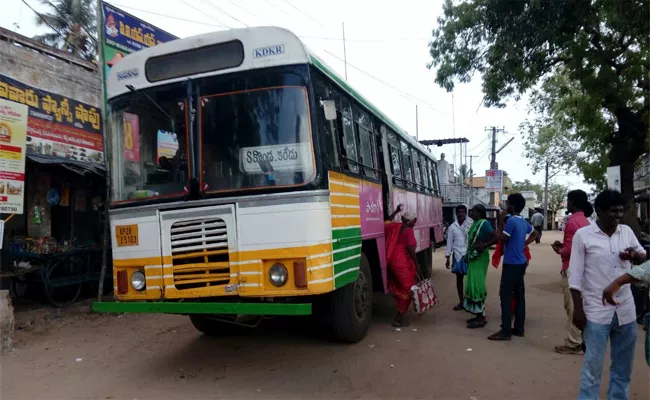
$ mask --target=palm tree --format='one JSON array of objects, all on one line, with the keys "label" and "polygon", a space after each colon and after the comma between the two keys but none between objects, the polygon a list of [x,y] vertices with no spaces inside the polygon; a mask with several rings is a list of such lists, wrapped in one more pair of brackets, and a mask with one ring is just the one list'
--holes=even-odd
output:
[{"label": "palm tree", "polygon": [[83,59],[95,61],[97,53],[97,44],[96,40],[97,30],[95,16],[97,0],[41,0],[44,5],[50,6],[50,13],[41,13],[35,17],[37,25],[49,27],[52,31],[41,35],[35,36],[34,39],[50,46],[63,50]]},{"label": "palm tree", "polygon": [[464,183],[466,179],[470,176],[470,172],[468,166],[465,164],[461,164],[459,167],[458,172],[456,172],[456,176],[458,180],[462,183]]}]

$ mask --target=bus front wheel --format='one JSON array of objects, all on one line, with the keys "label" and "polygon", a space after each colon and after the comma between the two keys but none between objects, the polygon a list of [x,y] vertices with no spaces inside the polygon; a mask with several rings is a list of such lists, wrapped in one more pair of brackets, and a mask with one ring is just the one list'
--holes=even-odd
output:
[{"label": "bus front wheel", "polygon": [[362,253],[359,274],[357,280],[339,289],[332,293],[330,313],[331,323],[334,333],[335,338],[343,342],[356,343],[364,338],[368,330],[370,324],[372,313],[372,299],[373,291],[371,270],[367,257]]}]

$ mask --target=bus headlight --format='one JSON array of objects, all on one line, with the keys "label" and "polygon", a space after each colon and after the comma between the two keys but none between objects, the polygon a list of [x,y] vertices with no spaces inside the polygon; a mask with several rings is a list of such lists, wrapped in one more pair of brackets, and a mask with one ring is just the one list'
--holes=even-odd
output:
[{"label": "bus headlight", "polygon": [[269,270],[269,279],[271,284],[277,287],[283,286],[287,281],[288,275],[288,271],[286,267],[282,264],[276,262]]},{"label": "bus headlight", "polygon": [[140,270],[136,270],[131,276],[131,284],[134,289],[138,291],[141,291],[145,289],[146,285],[146,280],[144,272]]}]

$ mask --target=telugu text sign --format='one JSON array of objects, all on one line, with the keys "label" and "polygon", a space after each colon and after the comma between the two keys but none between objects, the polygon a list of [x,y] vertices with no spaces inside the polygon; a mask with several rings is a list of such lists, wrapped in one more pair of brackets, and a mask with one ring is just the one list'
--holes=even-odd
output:
[{"label": "telugu text sign", "polygon": [[0,213],[22,214],[24,206],[25,161],[27,130],[28,106],[15,102],[0,99]]},{"label": "telugu text sign", "polygon": [[490,192],[501,192],[503,189],[503,170],[487,170],[485,180],[485,189]]},{"label": "telugu text sign", "polygon": [[101,116],[99,108],[70,98],[36,88],[0,74],[0,99],[5,99],[28,106],[26,149],[27,154],[33,154],[57,157],[85,162],[103,163],[103,144],[101,120]]}]

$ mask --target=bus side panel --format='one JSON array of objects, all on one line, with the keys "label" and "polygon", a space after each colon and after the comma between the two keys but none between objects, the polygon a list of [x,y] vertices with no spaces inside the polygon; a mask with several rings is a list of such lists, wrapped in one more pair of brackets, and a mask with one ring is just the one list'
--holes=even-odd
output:
[{"label": "bus side panel", "polygon": [[334,274],[334,287],[337,289],[357,280],[359,274],[362,246],[360,208],[360,191],[361,181],[362,180],[329,170],[329,179],[332,233],[332,246]]},{"label": "bus side panel", "polygon": [[442,199],[438,197],[432,197],[433,222],[433,228],[435,240],[435,243],[441,243],[443,240],[443,216]]},{"label": "bus side panel", "polygon": [[[383,199],[382,186],[376,183],[365,181],[361,181],[360,205],[361,227],[361,235],[364,241],[371,240],[375,241],[375,246],[364,246],[364,251],[370,262],[373,269],[373,263],[378,264],[384,291],[387,289],[387,267],[385,249]],[[373,251],[377,254],[368,254]]]}]

